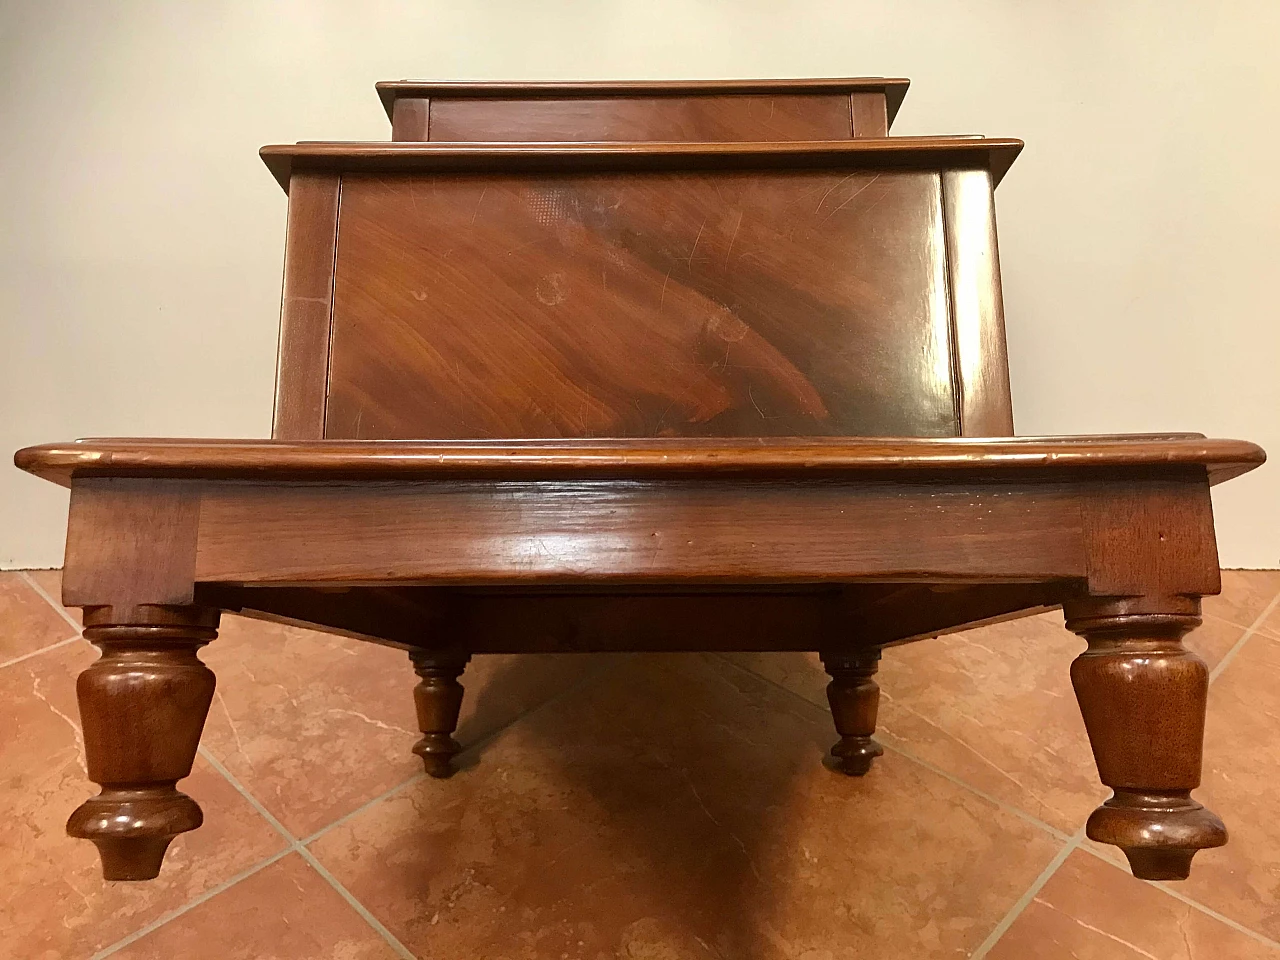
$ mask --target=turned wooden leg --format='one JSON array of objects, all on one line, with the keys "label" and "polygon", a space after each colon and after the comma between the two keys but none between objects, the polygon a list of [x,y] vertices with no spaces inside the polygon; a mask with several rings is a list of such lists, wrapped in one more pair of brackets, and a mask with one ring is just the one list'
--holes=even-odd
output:
[{"label": "turned wooden leg", "polygon": [[1182,646],[1181,637],[1200,623],[1197,601],[1178,598],[1167,603],[1170,613],[1135,612],[1122,601],[1084,601],[1066,605],[1067,627],[1087,639],[1088,649],[1073,662],[1070,673],[1102,780],[1115,794],[1091,815],[1086,827],[1089,838],[1121,847],[1136,877],[1149,880],[1186,879],[1196,851],[1225,844],[1228,835],[1220,819],[1189,796],[1200,782],[1208,674],[1205,663]]},{"label": "turned wooden leg", "polygon": [[422,758],[426,772],[434,778],[446,778],[453,774],[452,758],[462,749],[452,735],[457,726],[464,690],[458,679],[470,658],[469,654],[421,649],[410,651],[410,656],[420,680],[414,691],[416,710],[422,737],[413,748],[413,752]]},{"label": "turned wooden leg", "polygon": [[874,680],[881,654],[879,647],[868,647],[852,653],[825,653],[821,655],[825,669],[832,678],[827,687],[827,695],[836,729],[841,738],[830,750],[830,766],[846,775],[863,776],[869,771],[872,760],[883,754],[883,747],[871,737],[875,733],[880,689]]},{"label": "turned wooden leg", "polygon": [[131,608],[128,623],[117,623],[110,607],[86,609],[84,636],[101,649],[101,657],[77,677],[77,690],[89,778],[102,787],[99,795],[84,802],[71,816],[66,827],[70,836],[94,841],[99,850],[106,880],[145,880],[157,877],[164,854],[174,835],[200,827],[203,817],[197,802],[176,789],[176,782],[189,775],[214,690],[214,675],[196,656],[197,649],[215,637],[219,611],[202,608]]}]

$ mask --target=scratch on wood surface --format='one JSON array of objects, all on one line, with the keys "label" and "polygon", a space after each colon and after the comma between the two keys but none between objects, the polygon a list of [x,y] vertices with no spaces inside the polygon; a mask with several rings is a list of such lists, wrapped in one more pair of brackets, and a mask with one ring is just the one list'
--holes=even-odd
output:
[{"label": "scratch on wood surface", "polygon": [[[879,179],[880,174],[875,174],[869,181],[834,208],[822,219],[824,223],[849,204]],[[876,205],[873,202],[872,206]],[[880,199],[879,197],[876,202]]]},{"label": "scratch on wood surface", "polygon": [[686,261],[686,266],[690,268],[698,245],[705,229],[706,222],[710,215],[704,217],[690,252]]},{"label": "scratch on wood surface", "polygon": [[743,220],[744,212],[739,209],[738,218],[733,231],[726,253],[725,262],[727,267],[729,262],[734,244]]},{"label": "scratch on wood surface", "polygon": [[849,173],[842,178],[825,191],[814,211],[815,214],[821,211],[823,205],[830,194],[852,178],[858,174],[855,173]]}]

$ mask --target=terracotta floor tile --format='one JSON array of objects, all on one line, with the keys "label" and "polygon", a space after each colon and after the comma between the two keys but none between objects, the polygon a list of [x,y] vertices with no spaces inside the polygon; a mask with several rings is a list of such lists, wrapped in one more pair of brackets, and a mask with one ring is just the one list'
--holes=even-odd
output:
[{"label": "terracotta floor tile", "polygon": [[1263,960],[1274,960],[1280,953],[1204,913],[1081,851],[1074,852],[1041,890],[988,955],[989,960],[1167,960]]},{"label": "terracotta floor tile", "polygon": [[1202,608],[1205,613],[1244,627],[1250,627],[1270,602],[1280,592],[1280,571],[1266,570],[1222,570],[1222,593],[1217,596],[1202,598]]},{"label": "terracotta floor tile", "polygon": [[1202,618],[1202,624],[1184,637],[1184,645],[1194,652],[1205,661],[1210,670],[1214,669],[1223,658],[1244,634],[1245,628],[1205,613]]},{"label": "terracotta floor tile", "polygon": [[1257,632],[1275,639],[1280,639],[1280,604],[1278,604],[1261,624],[1258,625]]},{"label": "terracotta floor tile", "polygon": [[74,636],[76,631],[31,585],[20,572],[0,572],[0,662],[30,653]]},{"label": "terracotta floor tile", "polygon": [[640,656],[503,731],[474,768],[446,782],[422,780],[362,812],[317,840],[311,849],[359,899],[419,957],[732,958],[955,957],[975,948],[1049,860],[1060,842],[1005,811],[899,755],[890,755],[865,779],[842,778],[819,763],[830,738],[823,713],[716,657]]},{"label": "terracotta floor tile", "polygon": [[[366,642],[229,615],[223,618],[219,638],[202,650],[201,656],[218,677],[217,692],[202,742],[296,836],[306,836],[421,771],[421,762],[410,751],[418,737],[412,693],[417,678],[405,652]],[[457,738],[466,746],[492,733],[526,710],[570,686],[599,662],[591,657],[475,657],[461,680],[467,691]]]},{"label": "terracotta floor tile", "polygon": [[[879,734],[887,744],[899,746],[970,784],[1070,834],[1109,793],[1098,783],[1094,761],[1070,683],[1069,665],[1085,644],[1061,626],[1061,614],[1055,617],[1031,617],[885,650],[878,679],[882,688]],[[815,654],[734,655],[734,659],[825,707],[826,676]]]},{"label": "terracotta floor tile", "polygon": [[1195,796],[1225,819],[1230,838],[1226,847],[1197,854],[1190,879],[1179,886],[1179,890],[1249,928],[1280,941],[1280,764],[1280,641],[1255,633],[1211,686],[1206,734],[1203,782]]},{"label": "terracotta floor tile", "polygon": [[297,854],[291,854],[203,903],[118,952],[118,960],[203,960],[373,960],[398,956],[386,942]]},{"label": "terracotta floor tile", "polygon": [[[26,571],[27,575],[37,582],[53,601],[61,607],[61,594],[62,571],[58,569],[50,569],[46,570],[34,570]],[[82,610],[78,607],[62,607],[69,616],[78,623],[82,623]]]},{"label": "terracotta floor tile", "polygon": [[201,804],[207,818],[204,827],[174,840],[159,879],[144,884],[104,883],[94,845],[65,837],[64,826],[70,811],[97,790],[85,777],[74,689],[74,677],[97,656],[87,644],[77,643],[58,648],[0,670],[0,739],[0,808],[7,812],[0,822],[0,844],[5,872],[4,897],[0,904],[0,928],[8,957],[69,959],[86,957],[281,849],[283,840],[223,778],[200,761],[181,787]]}]

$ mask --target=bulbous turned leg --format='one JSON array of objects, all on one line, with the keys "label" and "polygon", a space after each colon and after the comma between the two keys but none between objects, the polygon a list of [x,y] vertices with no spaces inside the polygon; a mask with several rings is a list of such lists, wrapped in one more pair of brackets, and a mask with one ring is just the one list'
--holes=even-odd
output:
[{"label": "bulbous turned leg", "polygon": [[822,653],[822,663],[832,679],[827,687],[827,695],[836,729],[842,739],[831,748],[829,764],[832,768],[852,777],[868,774],[873,759],[883,754],[883,747],[872,738],[876,727],[879,697],[879,688],[874,680],[881,654],[879,647],[867,647],[851,653]]},{"label": "bulbous turned leg", "polygon": [[422,758],[427,774],[435,778],[446,778],[453,774],[452,758],[462,749],[452,735],[457,726],[464,690],[458,679],[470,658],[469,654],[450,651],[415,649],[409,654],[420,680],[414,691],[416,710],[422,737],[413,748],[413,752]]},{"label": "bulbous turned leg", "polygon": [[1224,844],[1228,836],[1220,818],[1191,798],[1190,793],[1200,782],[1208,671],[1203,661],[1183,647],[1180,638],[1200,623],[1197,601],[1177,597],[1166,604],[1171,613],[1134,612],[1122,601],[1083,601],[1066,605],[1067,627],[1087,639],[1088,649],[1072,663],[1071,677],[1103,783],[1115,793],[1089,817],[1085,831],[1092,840],[1117,845],[1125,852],[1135,877],[1150,880],[1186,879],[1195,852]]},{"label": "bulbous turned leg", "polygon": [[77,678],[77,689],[89,778],[101,786],[101,794],[83,803],[70,817],[66,829],[71,837],[93,840],[99,850],[106,880],[144,880],[156,877],[169,844],[177,834],[200,827],[203,817],[197,802],[176,789],[177,781],[189,776],[214,690],[214,674],[197,658],[195,650],[215,637],[219,611],[202,608],[133,608],[129,619],[149,622],[115,623],[111,608],[89,608],[85,614],[85,637],[99,647],[103,655]]}]

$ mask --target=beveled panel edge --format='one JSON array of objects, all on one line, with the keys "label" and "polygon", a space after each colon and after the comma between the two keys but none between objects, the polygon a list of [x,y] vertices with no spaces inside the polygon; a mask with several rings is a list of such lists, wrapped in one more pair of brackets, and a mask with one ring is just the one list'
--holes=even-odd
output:
[{"label": "beveled panel edge", "polygon": [[319,439],[323,438],[332,332],[332,308],[341,184],[338,173],[298,171],[291,182],[277,361],[276,389],[273,416],[273,438],[281,440]]},{"label": "beveled panel edge", "polygon": [[762,80],[725,79],[715,80],[546,81],[450,81],[406,80],[377,82],[375,88],[388,117],[392,117],[395,101],[400,98],[439,97],[570,97],[719,95],[848,93],[882,91],[885,96],[888,121],[891,125],[911,84],[908,78],[864,77],[837,79],[805,78]]},{"label": "beveled panel edge", "polygon": [[287,192],[293,170],[382,173],[405,172],[541,171],[546,172],[638,170],[824,168],[871,167],[913,169],[988,168],[996,185],[1024,146],[1023,141],[1011,138],[957,137],[886,137],[825,141],[753,142],[608,142],[546,143],[348,142],[313,141],[263,146],[259,152],[263,162]]},{"label": "beveled panel edge", "polygon": [[397,100],[391,111],[392,130],[391,135],[392,141],[430,141],[430,120],[431,102],[428,97]]},{"label": "beveled panel edge", "polygon": [[968,437],[1004,437],[1014,432],[992,186],[989,174],[983,170],[943,171],[941,181],[951,319],[952,357],[961,435]]}]

